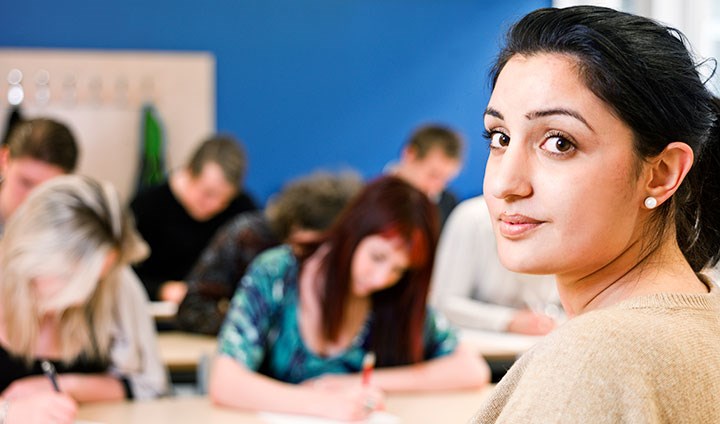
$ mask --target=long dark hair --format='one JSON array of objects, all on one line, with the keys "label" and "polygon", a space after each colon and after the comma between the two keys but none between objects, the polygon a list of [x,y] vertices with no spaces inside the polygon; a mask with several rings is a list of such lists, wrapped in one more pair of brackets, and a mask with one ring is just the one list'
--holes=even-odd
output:
[{"label": "long dark hair", "polygon": [[691,146],[695,157],[694,165],[675,194],[655,211],[647,239],[646,249],[651,251],[658,247],[666,232],[674,223],[678,243],[685,257],[695,272],[717,263],[720,252],[720,151],[717,102],[702,80],[682,33],[646,18],[601,7],[580,6],[560,9],[539,9],[525,16],[509,30],[506,42],[491,72],[493,88],[499,74],[510,58],[515,55],[529,56],[541,53],[559,53],[574,58],[587,87],[610,107],[633,130],[635,155],[642,161],[655,157],[671,142],[680,141]]},{"label": "long dark hair", "polygon": [[398,177],[385,176],[369,183],[343,211],[327,234],[325,241],[331,246],[323,261],[321,272],[325,282],[321,308],[323,320],[322,331],[325,339],[334,341],[338,338],[351,289],[350,285],[352,261],[356,248],[363,239],[374,234],[389,238],[398,236],[406,242],[410,253],[410,266],[394,286],[371,294],[373,320],[370,335],[369,348],[376,352],[378,365],[385,366],[422,362],[424,355],[423,331],[425,318],[427,296],[439,231],[439,220],[435,206],[429,200],[426,195]]}]

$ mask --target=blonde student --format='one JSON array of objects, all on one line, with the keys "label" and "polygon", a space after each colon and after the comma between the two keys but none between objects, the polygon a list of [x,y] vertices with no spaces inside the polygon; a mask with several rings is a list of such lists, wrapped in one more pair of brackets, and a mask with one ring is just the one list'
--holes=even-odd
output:
[{"label": "blonde student", "polygon": [[541,9],[528,14],[512,27],[492,73],[493,90],[483,118],[491,149],[487,164],[484,193],[494,225],[500,259],[512,271],[555,275],[562,304],[571,318],[517,361],[472,423],[720,423],[720,296],[717,288],[700,271],[717,262],[720,252],[718,108],[679,32],[645,18],[600,7],[583,6],[560,9]]},{"label": "blonde student", "polygon": [[[142,286],[128,264],[146,255],[147,247],[137,235],[130,218],[121,208],[117,195],[110,185],[79,176],[59,176],[45,183],[33,191],[8,222],[0,247],[0,391],[0,415],[6,424],[42,422],[72,423],[78,403],[155,397],[165,393],[167,388],[166,372],[159,359],[152,320],[147,309],[147,299]],[[58,372],[54,381],[42,374],[47,371],[47,362]]]}]

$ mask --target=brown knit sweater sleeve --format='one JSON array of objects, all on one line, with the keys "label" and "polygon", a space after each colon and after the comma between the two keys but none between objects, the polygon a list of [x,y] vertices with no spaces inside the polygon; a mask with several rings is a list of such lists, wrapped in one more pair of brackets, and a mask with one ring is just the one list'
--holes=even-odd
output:
[{"label": "brown knit sweater sleeve", "polygon": [[470,422],[481,423],[720,423],[720,311],[718,295],[715,291],[708,295],[675,295],[663,294],[633,299],[609,308],[588,313],[570,320],[520,359],[497,386],[493,395]]}]

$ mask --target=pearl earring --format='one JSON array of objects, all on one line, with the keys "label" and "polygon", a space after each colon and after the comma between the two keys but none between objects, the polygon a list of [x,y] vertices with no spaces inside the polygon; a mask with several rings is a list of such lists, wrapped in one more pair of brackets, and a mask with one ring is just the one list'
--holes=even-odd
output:
[{"label": "pearl earring", "polygon": [[654,209],[657,205],[658,204],[657,199],[651,196],[649,196],[644,200],[644,204],[647,209]]}]

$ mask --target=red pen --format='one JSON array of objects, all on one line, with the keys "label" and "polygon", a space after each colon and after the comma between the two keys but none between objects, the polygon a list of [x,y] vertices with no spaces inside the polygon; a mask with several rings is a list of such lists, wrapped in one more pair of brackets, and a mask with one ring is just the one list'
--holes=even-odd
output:
[{"label": "red pen", "polygon": [[362,382],[363,386],[367,386],[370,384],[370,380],[375,363],[376,358],[374,352],[368,352],[363,356],[362,371]]}]

